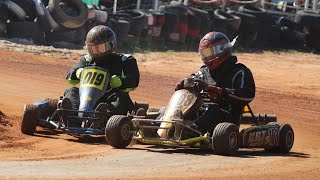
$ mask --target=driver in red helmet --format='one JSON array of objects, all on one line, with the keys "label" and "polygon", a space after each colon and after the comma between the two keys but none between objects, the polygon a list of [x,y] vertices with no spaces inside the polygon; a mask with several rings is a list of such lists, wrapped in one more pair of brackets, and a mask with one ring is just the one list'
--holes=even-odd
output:
[{"label": "driver in red helmet", "polygon": [[[208,84],[208,88],[206,90],[209,94],[210,99],[214,102],[213,105],[209,106],[206,111],[190,126],[204,133],[209,132],[211,133],[217,124],[223,122],[231,122],[239,126],[239,122],[243,111],[244,106],[253,100],[255,96],[255,82],[250,69],[241,63],[237,63],[237,57],[232,54],[232,46],[234,45],[236,38],[234,41],[230,42],[227,36],[220,32],[209,32],[200,40],[199,47],[199,55],[205,65],[200,68],[200,70],[191,75],[204,81]],[[178,83],[176,89],[177,90],[183,88],[183,83]]]}]

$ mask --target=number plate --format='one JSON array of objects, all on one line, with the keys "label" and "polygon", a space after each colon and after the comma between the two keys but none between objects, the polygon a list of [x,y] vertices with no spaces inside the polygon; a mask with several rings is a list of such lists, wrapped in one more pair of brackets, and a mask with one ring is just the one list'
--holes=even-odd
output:
[{"label": "number plate", "polygon": [[106,80],[107,74],[107,72],[96,69],[84,69],[82,73],[83,73],[81,77],[80,87],[84,87],[86,86],[96,88],[102,90],[103,90],[104,84]]}]

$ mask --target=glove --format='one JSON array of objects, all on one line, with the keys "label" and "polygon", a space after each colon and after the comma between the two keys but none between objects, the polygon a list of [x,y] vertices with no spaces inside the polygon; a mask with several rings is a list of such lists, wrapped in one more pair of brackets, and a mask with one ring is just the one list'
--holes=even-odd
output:
[{"label": "glove", "polygon": [[76,74],[76,76],[79,80],[81,78],[81,74],[84,68],[81,68],[77,69]]},{"label": "glove", "polygon": [[111,77],[110,84],[112,88],[117,88],[121,86],[122,84],[121,78],[119,76],[115,75],[114,75]]},{"label": "glove", "polygon": [[181,82],[176,84],[175,91],[179,90],[184,88],[184,81],[182,80]]},{"label": "glove", "polygon": [[207,90],[209,94],[210,99],[216,99],[222,96],[222,88],[212,85],[208,85]]}]

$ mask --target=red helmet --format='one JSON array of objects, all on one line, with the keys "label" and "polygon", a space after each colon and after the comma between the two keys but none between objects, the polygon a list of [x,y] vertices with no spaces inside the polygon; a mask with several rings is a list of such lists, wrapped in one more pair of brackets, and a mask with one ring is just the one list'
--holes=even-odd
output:
[{"label": "red helmet", "polygon": [[233,45],[229,40],[227,36],[220,32],[209,32],[200,40],[199,47],[199,54],[202,60],[207,67],[211,70],[216,69],[219,67],[232,55],[231,48]]}]

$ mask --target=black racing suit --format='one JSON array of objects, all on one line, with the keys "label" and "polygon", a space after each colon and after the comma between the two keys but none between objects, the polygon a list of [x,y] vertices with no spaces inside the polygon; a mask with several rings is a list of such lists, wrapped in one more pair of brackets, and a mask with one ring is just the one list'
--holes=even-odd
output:
[{"label": "black racing suit", "polygon": [[209,70],[206,66],[201,67],[199,71],[193,75],[203,80],[208,83],[222,88],[222,96],[215,101],[213,105],[208,108],[203,115],[202,115],[194,122],[199,128],[203,133],[212,131],[218,123],[225,122],[231,122],[239,126],[240,122],[239,123],[243,110],[244,106],[253,100],[255,96],[255,83],[251,72],[249,68],[242,64],[237,62],[237,56],[231,56],[228,60],[217,69],[213,70]]},{"label": "black racing suit", "polygon": [[[66,76],[67,81],[71,84],[74,85],[78,84],[80,81],[76,76],[76,71],[80,68],[91,66],[97,66],[105,69],[109,71],[110,77],[116,75],[120,77],[122,84],[119,88],[112,89],[110,83],[104,95],[97,104],[97,105],[101,102],[107,103],[108,108],[107,109],[112,115],[117,114],[126,115],[129,110],[132,110],[133,106],[132,100],[129,95],[129,91],[134,90],[139,84],[140,75],[136,60],[133,56],[122,54],[110,54],[110,55],[97,58],[93,58],[88,55],[81,57],[79,62],[72,67],[69,71]],[[70,98],[74,109],[78,109],[80,103],[79,92],[79,88],[75,87],[66,90],[63,96]]]}]

